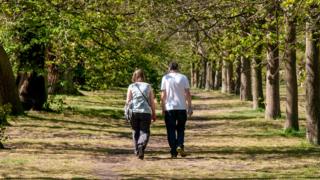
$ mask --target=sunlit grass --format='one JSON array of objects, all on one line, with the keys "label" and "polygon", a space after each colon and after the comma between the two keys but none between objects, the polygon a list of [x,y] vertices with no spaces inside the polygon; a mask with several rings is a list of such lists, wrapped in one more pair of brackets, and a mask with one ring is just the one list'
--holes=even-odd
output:
[{"label": "sunlit grass", "polygon": [[[300,178],[320,178],[319,165],[320,148],[312,146],[305,140],[305,122],[302,108],[300,117],[301,131],[283,131],[284,116],[277,120],[265,120],[263,110],[251,110],[251,102],[241,102],[237,96],[199,90],[193,90],[194,116],[187,121],[185,149],[190,155],[185,158],[171,159],[169,153],[164,122],[161,115],[151,127],[151,135],[144,161],[139,160],[133,155],[130,126],[123,118],[123,109],[126,90],[121,88],[106,91],[82,92],[83,96],[56,96],[63,99],[64,112],[40,112],[30,111],[24,116],[10,118],[11,127],[7,130],[10,138],[5,144],[8,149],[0,151],[0,177],[4,178],[69,179],[75,178],[84,179],[179,179],[250,178],[254,179],[265,178],[287,179]],[[282,112],[284,112],[284,102],[282,102]],[[157,105],[159,116],[161,111]],[[303,102],[300,106],[304,106]]]}]

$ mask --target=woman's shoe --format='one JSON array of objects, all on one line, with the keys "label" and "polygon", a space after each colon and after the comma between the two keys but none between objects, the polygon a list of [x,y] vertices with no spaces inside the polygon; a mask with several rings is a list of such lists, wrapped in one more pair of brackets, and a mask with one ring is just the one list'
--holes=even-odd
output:
[{"label": "woman's shoe", "polygon": [[143,146],[139,146],[141,147],[138,147],[138,158],[142,160],[144,159],[144,151]]}]

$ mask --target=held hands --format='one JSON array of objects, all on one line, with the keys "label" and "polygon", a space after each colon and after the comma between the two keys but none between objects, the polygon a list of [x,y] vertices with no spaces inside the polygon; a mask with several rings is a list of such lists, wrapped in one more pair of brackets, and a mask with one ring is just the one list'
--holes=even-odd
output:
[{"label": "held hands", "polygon": [[162,110],[162,116],[165,116],[165,110]]},{"label": "held hands", "polygon": [[156,114],[154,112],[152,115],[152,122],[155,122],[156,120]]},{"label": "held hands", "polygon": [[189,108],[188,106],[187,113],[190,118],[191,117],[193,113],[193,110],[191,106]]}]

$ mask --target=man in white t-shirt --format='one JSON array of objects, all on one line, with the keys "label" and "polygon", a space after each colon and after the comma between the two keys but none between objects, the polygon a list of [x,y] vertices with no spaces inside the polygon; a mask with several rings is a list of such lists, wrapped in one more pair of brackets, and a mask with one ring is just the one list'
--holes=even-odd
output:
[{"label": "man in white t-shirt", "polygon": [[185,126],[187,119],[187,113],[190,117],[193,113],[192,109],[190,87],[189,82],[186,76],[180,73],[179,72],[178,64],[175,62],[169,63],[169,73],[163,76],[161,84],[161,98],[162,114],[164,115],[167,132],[167,136],[169,145],[171,149],[170,153],[172,158],[176,158],[179,153],[183,158],[187,155],[184,150],[184,136]]}]

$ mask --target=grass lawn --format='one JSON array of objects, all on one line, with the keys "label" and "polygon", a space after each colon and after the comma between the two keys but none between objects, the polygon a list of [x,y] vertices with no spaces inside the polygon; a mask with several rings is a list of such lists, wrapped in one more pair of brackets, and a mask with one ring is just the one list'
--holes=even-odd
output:
[{"label": "grass lawn", "polygon": [[[145,160],[141,161],[133,155],[130,126],[122,118],[122,110],[126,93],[124,89],[93,92],[83,92],[84,96],[59,96],[65,102],[63,113],[29,111],[24,116],[10,117],[9,121],[12,126],[8,127],[7,132],[9,139],[4,145],[8,148],[0,151],[0,178],[63,179],[208,179],[241,178],[263,179],[267,178],[284,179],[320,179],[320,148],[308,144],[305,139],[305,121],[303,104],[299,106],[301,115],[300,123],[302,131],[298,133],[288,134],[283,132],[284,119],[269,121],[264,120],[264,112],[251,110],[251,102],[241,102],[238,97],[217,92],[209,92],[197,90],[193,90],[194,98],[194,115],[187,123],[185,142],[185,150],[191,154],[185,158],[171,159],[166,138],[166,132],[163,119],[159,118],[151,127],[151,136],[145,156]],[[285,111],[283,101],[281,111]]]}]

